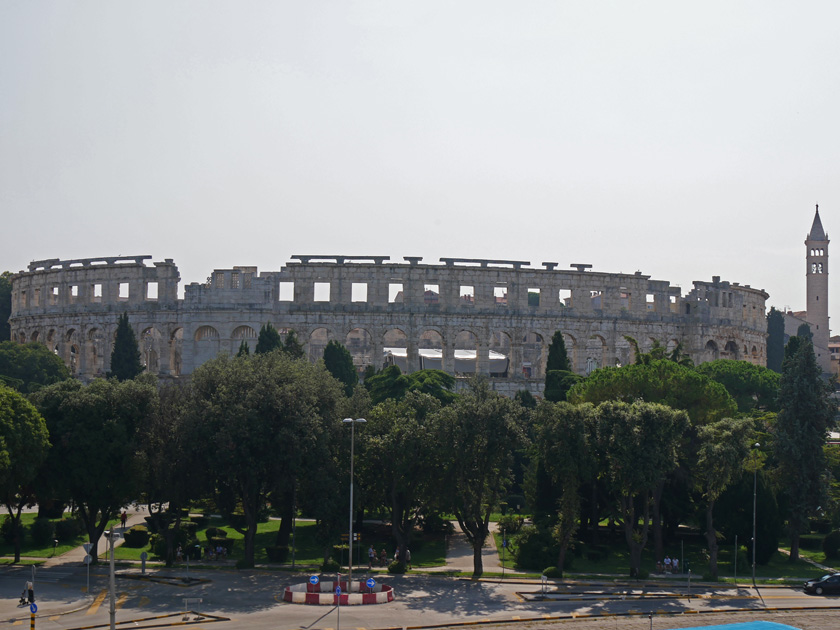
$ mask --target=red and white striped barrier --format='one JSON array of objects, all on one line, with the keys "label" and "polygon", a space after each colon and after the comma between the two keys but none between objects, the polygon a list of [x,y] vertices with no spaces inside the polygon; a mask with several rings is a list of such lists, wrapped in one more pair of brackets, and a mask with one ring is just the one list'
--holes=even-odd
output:
[{"label": "red and white striped barrier", "polygon": [[[361,605],[386,603],[394,600],[394,593],[392,587],[386,584],[377,584],[372,588],[367,587],[363,582],[354,581],[349,593],[347,587],[347,582],[322,581],[317,584],[301,583],[286,587],[284,591],[284,601],[300,604],[325,605]],[[336,586],[341,586],[341,596],[335,595]]]}]

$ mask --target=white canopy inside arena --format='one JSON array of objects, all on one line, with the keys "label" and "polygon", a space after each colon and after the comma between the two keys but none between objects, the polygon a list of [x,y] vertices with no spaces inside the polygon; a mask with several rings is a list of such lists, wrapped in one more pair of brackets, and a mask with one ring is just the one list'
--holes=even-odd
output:
[{"label": "white canopy inside arena", "polygon": [[[473,350],[456,350],[454,352],[455,372],[461,374],[471,374],[476,372],[476,358],[477,352]],[[438,349],[418,349],[421,369],[442,369],[442,351]],[[385,364],[396,365],[405,373],[407,366],[407,349],[387,347],[383,349]],[[509,361],[508,357],[490,349],[489,354],[489,370],[491,374],[505,374],[508,369]]]}]

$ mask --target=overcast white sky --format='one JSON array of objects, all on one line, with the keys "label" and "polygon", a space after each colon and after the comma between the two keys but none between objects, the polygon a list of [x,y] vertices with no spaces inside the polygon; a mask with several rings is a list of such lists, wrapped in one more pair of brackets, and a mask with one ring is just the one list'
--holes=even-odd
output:
[{"label": "overcast white sky", "polygon": [[[176,260],[184,283],[204,280],[213,269],[249,264],[276,271],[294,254],[422,256],[430,264],[445,256],[593,264],[597,271],[641,272],[689,289],[692,281],[716,276],[769,291],[769,305],[805,308],[805,238],[818,202],[826,232],[840,234],[840,3],[833,1],[494,2],[142,1],[1,1],[0,6],[0,270],[18,271],[36,259],[146,254]],[[834,330],[840,329],[840,290],[831,295]]]}]

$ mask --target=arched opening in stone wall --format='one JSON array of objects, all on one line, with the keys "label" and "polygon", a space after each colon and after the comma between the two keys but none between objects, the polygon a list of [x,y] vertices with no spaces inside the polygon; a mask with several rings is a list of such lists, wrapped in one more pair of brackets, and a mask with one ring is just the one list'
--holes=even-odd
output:
[{"label": "arched opening in stone wall", "polygon": [[705,346],[703,356],[703,362],[706,362],[716,360],[719,358],[719,349],[717,343],[713,340],[708,340]]},{"label": "arched opening in stone wall", "polygon": [[48,347],[53,347],[55,340],[56,333],[55,329],[50,329],[47,334],[46,341]]},{"label": "arched opening in stone wall", "polygon": [[104,355],[102,347],[104,339],[100,329],[96,328],[91,328],[88,332],[84,351],[86,364],[86,370],[90,375],[98,376],[104,374],[104,368],[103,359]]},{"label": "arched opening in stone wall", "polygon": [[147,371],[157,375],[160,371],[160,363],[159,359],[161,351],[161,343],[162,335],[155,327],[149,327],[142,331],[140,338],[139,348],[141,355],[141,360]]},{"label": "arched opening in stone wall", "polygon": [[579,343],[576,337],[567,333],[563,333],[563,337],[568,359],[569,359],[570,368],[572,372],[578,372],[579,348]]},{"label": "arched opening in stone wall", "polygon": [[382,338],[383,356],[373,358],[379,362],[374,367],[381,368],[390,365],[398,365],[403,372],[406,360],[408,341],[407,336],[403,330],[396,328],[385,331]]},{"label": "arched opening in stone wall", "polygon": [[182,369],[183,330],[180,326],[170,333],[169,350],[169,365],[170,373],[174,376],[180,376]]},{"label": "arched opening in stone wall", "polygon": [[26,335],[25,331],[21,331],[18,335],[18,341],[21,345],[26,343]]},{"label": "arched opening in stone wall", "polygon": [[70,374],[75,377],[78,373],[78,366],[79,350],[77,345],[71,345],[69,349],[69,366]]},{"label": "arched opening in stone wall", "polygon": [[757,360],[759,357],[759,355],[757,347],[753,344],[751,351],[751,355],[754,360]]},{"label": "arched opening in stone wall", "polygon": [[437,330],[424,330],[418,340],[418,364],[417,369],[443,369],[443,364],[444,341],[442,336]]},{"label": "arched opening in stone wall", "polygon": [[255,351],[258,334],[255,329],[247,325],[242,325],[235,328],[232,332],[231,337],[232,341],[231,348],[233,354],[238,353],[240,347],[243,342],[247,345],[251,354]]},{"label": "arched opening in stone wall", "polygon": [[731,359],[735,360],[739,359],[739,350],[737,345],[734,341],[730,340],[725,345],[723,354],[721,358]]},{"label": "arched opening in stone wall", "polygon": [[221,347],[221,342],[218,330],[209,325],[205,325],[198,328],[194,336],[194,350],[193,354],[194,360],[194,365],[198,366],[215,357],[219,354]]},{"label": "arched opening in stone wall", "polygon": [[373,364],[372,349],[372,338],[368,331],[362,328],[354,328],[346,335],[345,344],[352,357],[354,366],[361,380],[367,366]]},{"label": "arched opening in stone wall", "polygon": [[466,330],[462,330],[456,335],[455,340],[454,373],[459,376],[470,375],[478,373],[478,336],[473,332]]},{"label": "arched opening in stone wall", "polygon": [[540,334],[533,332],[527,332],[522,339],[522,363],[520,367],[521,375],[525,378],[540,378],[543,376],[544,364],[544,339]]},{"label": "arched opening in stone wall", "polygon": [[327,328],[317,328],[312,331],[309,337],[309,360],[312,362],[316,362],[323,358],[324,350],[329,340],[329,332]]},{"label": "arched opening in stone wall", "polygon": [[600,335],[596,334],[590,336],[587,342],[586,351],[586,360],[585,373],[588,375],[595,370],[606,365],[606,355],[607,347],[606,340]]},{"label": "arched opening in stone wall", "polygon": [[37,342],[39,338],[39,331],[36,330],[31,333],[30,338],[30,342]]},{"label": "arched opening in stone wall", "polygon": [[613,365],[618,366],[626,366],[632,364],[635,360],[635,351],[629,342],[623,336],[616,341],[615,356],[613,361]]},{"label": "arched opening in stone wall", "polygon": [[488,363],[490,376],[494,378],[507,378],[509,374],[512,348],[512,342],[509,334],[502,331],[497,331],[492,333],[488,353]]}]

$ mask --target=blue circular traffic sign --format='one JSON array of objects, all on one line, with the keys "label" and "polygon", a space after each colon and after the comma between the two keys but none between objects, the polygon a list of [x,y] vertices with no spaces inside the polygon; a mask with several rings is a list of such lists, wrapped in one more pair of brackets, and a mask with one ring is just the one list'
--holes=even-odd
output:
[{"label": "blue circular traffic sign", "polygon": [[337,586],[335,592],[336,595],[339,596],[341,595],[341,587],[339,586]]},{"label": "blue circular traffic sign", "polygon": [[309,582],[313,585],[317,585],[319,582],[319,578],[317,575],[313,575],[309,578]]},{"label": "blue circular traffic sign", "polygon": [[375,585],[375,581],[373,578],[369,578],[366,582],[367,587],[369,588],[373,588]]},{"label": "blue circular traffic sign", "polygon": [[37,606],[35,603],[31,603],[30,608],[30,612],[33,614],[37,613]]}]

